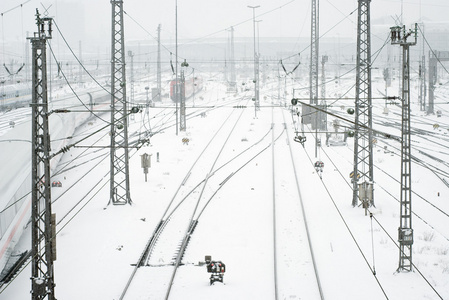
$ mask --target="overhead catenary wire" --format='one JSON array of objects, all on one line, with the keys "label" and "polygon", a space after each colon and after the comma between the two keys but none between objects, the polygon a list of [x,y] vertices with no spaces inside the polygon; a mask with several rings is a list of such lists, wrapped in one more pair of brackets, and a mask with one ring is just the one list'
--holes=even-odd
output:
[{"label": "overhead catenary wire", "polygon": [[[97,85],[102,89],[107,92],[107,94],[112,96],[111,92],[108,90],[95,79],[90,72],[86,69],[84,65],[79,59],[76,55],[73,50],[70,46],[62,33],[59,28],[56,22],[54,20],[54,23],[58,31],[66,45],[78,63],[82,68]],[[85,108],[98,118],[107,123],[110,124],[110,122],[105,120],[98,115],[93,111],[86,106],[81,100],[70,84],[62,69],[60,71],[68,85],[74,94]],[[52,50],[51,49],[54,58],[57,64],[59,65],[59,63],[56,58]],[[127,102],[126,98],[125,101]]]},{"label": "overhead catenary wire", "polygon": [[[83,69],[90,78],[100,87],[110,95],[111,95],[111,92],[101,85],[92,75],[85,67],[78,57],[74,52],[70,45],[68,43],[64,36],[60,30],[58,26],[56,21],[53,18],[53,23],[56,27],[58,31],[64,42],[78,63]],[[59,65],[59,63],[56,58],[54,54],[53,54],[56,64]],[[69,84],[67,79],[65,75],[64,76],[64,77],[68,84]],[[62,73],[62,68],[61,71]]]},{"label": "overhead catenary wire", "polygon": [[[444,299],[430,282],[419,269],[413,262],[410,262],[411,264],[414,268],[420,275],[425,281],[429,286],[441,300],[445,300]],[[389,238],[400,251],[400,245],[396,243],[396,242],[377,219],[374,215],[373,218],[376,222],[381,228]],[[404,255],[405,255],[405,253],[401,253]]]},{"label": "overhead catenary wire", "polygon": [[[384,288],[377,277],[375,272],[369,262],[365,254],[361,248],[358,242],[343,215],[336,203],[334,198],[333,198],[332,194],[323,180],[320,180],[328,195],[342,221],[360,253],[374,277],[377,283],[380,288],[386,299],[389,299]],[[304,151],[309,160],[309,162],[313,165],[312,159],[311,158],[309,154],[305,148],[303,148]]]},{"label": "overhead catenary wire", "polygon": [[[252,21],[252,18],[249,18],[240,22],[227,27],[218,31],[211,33],[199,38],[190,40],[190,41],[183,44],[183,45],[187,45],[193,43],[197,43],[202,40],[219,33],[226,32],[227,29],[231,27],[236,27],[245,23]],[[128,16],[132,21],[152,38],[157,41],[157,38],[152,35],[149,31],[134,18],[128,13],[124,10],[124,14]],[[281,5],[262,13],[257,15],[256,17],[260,17],[273,12],[282,8],[296,1],[297,0],[293,0]],[[168,47],[161,43],[161,45],[168,53],[172,54],[173,51],[168,48]],[[182,57],[178,54],[178,59],[187,59],[183,57]]]},{"label": "overhead catenary wire", "polygon": [[[374,59],[373,58],[372,65],[376,61],[384,47],[389,43],[390,37],[389,35],[388,35],[382,46],[377,50],[373,53]],[[353,68],[333,79],[330,79],[324,82],[319,83],[318,87],[325,85],[335,80],[336,79],[341,79],[346,75],[354,71],[357,67],[355,65]],[[326,104],[327,107],[331,106],[338,101],[341,101],[355,86],[355,82],[351,87],[344,92],[341,96],[336,99],[331,99],[334,100],[331,104]],[[294,91],[297,90],[307,90],[311,87],[307,86],[302,87],[294,89]],[[290,58],[295,56],[296,55],[289,57]],[[316,98],[319,100],[322,98]],[[293,71],[289,73],[290,75]],[[282,58],[280,61],[282,62]],[[286,72],[284,67],[284,71]]]},{"label": "overhead catenary wire", "polygon": [[[356,8],[347,15],[333,26],[325,32],[318,37],[316,41],[317,42],[334,29],[341,23],[348,18],[355,12],[357,11],[357,8]],[[305,51],[312,46],[310,44],[307,46],[302,50],[298,53],[300,54]],[[282,60],[286,60],[291,58],[297,55],[298,54],[293,54],[295,55],[291,55],[284,58],[282,58]]]},{"label": "overhead catenary wire", "polygon": [[[321,181],[334,205],[343,221],[348,229],[355,242],[357,243],[355,238],[349,228],[349,227],[344,219],[343,215],[342,215],[325,183],[322,179]],[[400,249],[400,247],[386,230],[369,209],[367,210],[370,214],[370,220],[374,219],[381,228],[393,242],[396,246],[396,247]],[[436,289],[432,285],[422,272],[412,263],[414,267],[425,281],[440,298],[443,299]],[[371,268],[373,275],[377,278],[374,265],[375,262],[374,257],[374,247],[373,250],[373,267]],[[333,164],[343,178],[344,178],[338,167],[333,163],[331,158],[326,154],[329,159]],[[366,263],[369,265],[368,261],[364,255],[361,249],[357,244],[361,253],[365,259]],[[314,165],[309,155],[305,149],[304,150],[308,157],[311,164]],[[348,184],[349,189],[353,187]]]},{"label": "overhead catenary wire", "polygon": [[441,61],[438,56],[436,52],[429,43],[420,25],[418,25],[419,31],[421,32],[423,39],[429,48],[431,52],[437,60],[438,62],[443,68],[448,75],[449,73],[449,72],[442,62]]},{"label": "overhead catenary wire", "polygon": [[[64,72],[61,69],[61,73],[67,84],[72,92],[78,100],[85,108],[99,119],[108,124],[109,126],[110,124],[110,122],[105,120],[102,118],[92,110],[81,100],[76,92],[68,80]],[[52,48],[50,44],[48,44],[52,55],[56,63],[58,64],[58,61]]]},{"label": "overhead catenary wire", "polygon": [[[342,173],[340,169],[331,158],[327,152],[323,148],[322,150],[323,152],[332,164],[335,170],[339,173],[340,177],[344,180],[349,188],[352,189],[352,185],[347,181],[345,177]],[[447,216],[447,214],[437,207],[431,203],[421,195],[414,191],[412,191],[413,195],[418,197],[429,204]],[[390,197],[400,203],[399,199],[386,189],[386,188],[379,184],[379,182],[375,182],[377,187],[381,188],[384,192],[388,194]],[[379,170],[392,179],[398,183],[401,183],[394,176],[380,168],[379,166],[375,165],[375,168]],[[431,228],[435,230],[436,230],[433,226],[414,211],[411,213],[417,217]],[[449,238],[445,237],[442,233],[442,235],[445,239],[449,241]],[[349,161],[348,161],[348,163],[353,163]]]},{"label": "overhead catenary wire", "polygon": [[[79,215],[79,214],[95,197],[102,189],[107,184],[109,183],[109,180],[106,180],[102,186],[96,191],[94,195],[93,194],[82,207],[77,211],[75,213],[57,232],[58,235],[67,225],[73,221],[75,217]],[[75,206],[71,208],[69,212],[61,219],[59,220],[58,224],[60,224],[62,220],[66,218],[75,208],[77,206],[82,203],[82,202],[103,180],[103,178],[106,178],[109,173],[109,170],[103,177],[99,179],[99,180],[89,192],[85,194],[85,195],[81,200],[77,202]],[[0,294],[13,282],[11,281],[0,290]],[[24,198],[31,193],[31,192],[16,201],[15,203],[14,203],[10,205],[12,206],[16,203]],[[131,156],[135,156],[134,155],[139,152],[135,151]],[[22,268],[22,270],[18,273],[21,273],[26,268]],[[98,165],[103,161],[101,160],[96,164]],[[89,173],[95,166],[88,171]],[[88,137],[92,136],[92,134],[89,134]],[[103,158],[103,159],[107,158],[107,155]],[[29,264],[31,261],[26,264],[26,265],[30,265]],[[53,201],[56,201],[60,198],[58,198]],[[100,157],[102,156],[98,157],[96,158],[102,158]],[[215,105],[214,108],[216,108]],[[89,147],[92,148],[94,147]]]},{"label": "overhead catenary wire", "polygon": [[370,213],[371,233],[371,239],[372,249],[373,265],[373,274],[376,275],[375,264],[375,259],[374,242],[374,236],[373,225],[372,218],[373,220],[373,215],[374,214]]},{"label": "overhead catenary wire", "polygon": [[[307,217],[305,212],[304,203],[303,205],[301,190],[300,190],[298,182],[299,182],[298,177],[297,170],[294,159],[291,145],[289,142],[289,148],[290,156],[293,166],[293,168],[298,196],[299,194],[299,200],[301,208],[302,216],[304,221],[304,225],[306,229],[306,232],[309,248],[311,255],[313,267],[315,271],[315,276],[317,283],[320,296],[321,299],[324,300],[324,293],[322,289],[321,282],[319,275],[312,244],[307,222]],[[289,139],[288,129],[287,131],[287,138]],[[283,113],[283,117],[285,121],[284,115]]]}]

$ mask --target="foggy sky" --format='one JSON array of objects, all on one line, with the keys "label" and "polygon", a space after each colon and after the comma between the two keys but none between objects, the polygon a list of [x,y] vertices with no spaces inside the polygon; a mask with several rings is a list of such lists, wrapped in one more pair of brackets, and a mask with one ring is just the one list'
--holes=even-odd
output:
[{"label": "foggy sky", "polygon": [[[260,5],[256,10],[256,19],[262,21],[258,24],[260,37],[310,37],[310,0],[191,0],[178,0],[178,39],[224,38],[228,35],[225,30],[234,25],[236,37],[253,37],[252,9],[246,7]],[[1,33],[2,44],[17,41],[25,41],[26,33],[36,32],[35,17],[35,9],[38,8],[43,15],[44,12],[43,3],[45,7],[49,7],[49,16],[53,17],[70,44],[77,46],[79,40],[86,44],[94,43],[108,47],[111,39],[111,5],[109,0],[32,0],[22,6],[6,13],[1,18]],[[175,40],[175,0],[124,0],[126,40],[142,40],[155,38],[157,25],[162,24],[162,38],[166,40]],[[357,7],[357,0],[320,0],[320,35],[328,31],[327,36],[356,37]],[[403,0],[404,24],[408,26],[422,19],[426,22],[447,22],[449,11],[449,4],[447,0]],[[401,0],[371,0],[371,22],[382,19],[388,25],[395,25],[394,20],[401,17]],[[0,13],[4,12],[28,0],[0,0]],[[12,54],[3,52],[4,45],[0,45],[0,57]],[[53,43],[60,43],[60,37],[56,35]]]}]

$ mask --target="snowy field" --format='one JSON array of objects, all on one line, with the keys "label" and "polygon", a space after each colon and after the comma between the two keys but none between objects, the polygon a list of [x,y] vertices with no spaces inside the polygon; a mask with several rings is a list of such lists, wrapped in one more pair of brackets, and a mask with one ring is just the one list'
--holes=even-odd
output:
[{"label": "snowy field", "polygon": [[[422,164],[413,163],[412,189],[414,241],[413,254],[414,272],[398,273],[399,250],[397,244],[397,230],[399,225],[400,165],[400,144],[392,139],[378,138],[374,150],[375,206],[369,209],[374,218],[367,217],[361,207],[352,208],[352,186],[349,175],[353,168],[353,138],[348,138],[346,145],[325,146],[325,134],[320,134],[322,145],[315,158],[315,141],[310,128],[305,127],[307,141],[304,146],[292,140],[300,127],[298,118],[291,114],[289,97],[281,103],[271,96],[278,93],[273,84],[267,84],[261,92],[261,110],[255,115],[251,91],[230,95],[222,84],[211,81],[195,99],[195,107],[187,107],[187,130],[175,135],[173,109],[167,109],[170,99],[136,115],[129,128],[130,140],[136,140],[148,131],[154,133],[149,144],[130,151],[131,205],[119,206],[109,205],[109,149],[77,147],[63,155],[53,179],[63,182],[63,188],[52,188],[53,210],[57,215],[57,259],[55,263],[56,298],[61,299],[119,299],[136,262],[181,183],[185,182],[175,200],[179,201],[201,181],[208,177],[207,185],[193,191],[202,204],[211,199],[198,221],[172,286],[169,299],[320,299],[319,280],[323,299],[449,299],[449,189],[442,179],[449,180],[447,160],[449,110],[443,110],[443,117],[425,116],[414,105],[412,127],[424,132],[413,136],[413,154],[422,160]],[[148,266],[140,267],[124,299],[164,299],[173,269],[173,244],[177,245],[186,231],[181,217],[191,213],[193,204],[187,200],[179,208],[179,217],[174,217],[165,237],[160,239]],[[30,299],[30,268],[29,264],[13,282],[0,290],[0,299]],[[383,99],[374,105],[375,129],[401,136],[400,132],[389,123],[400,122],[400,107],[389,105],[389,115],[383,114]],[[209,275],[203,262],[206,255],[227,264],[223,283],[209,284]],[[83,146],[109,145],[110,139],[106,129],[82,142]],[[103,126],[103,121],[96,119],[80,127],[73,136],[81,138]],[[146,183],[141,165],[140,156],[145,153],[153,155]],[[331,111],[349,119],[346,109],[353,101],[336,102]],[[327,88],[330,97],[350,88],[350,83],[334,84]],[[27,229],[15,251],[22,251],[30,248],[30,233]],[[313,165],[318,160],[325,162],[321,179]],[[186,177],[191,166],[198,157],[201,164]],[[442,161],[436,161],[418,151],[426,152]],[[205,147],[217,132],[216,137],[204,153]],[[183,137],[190,139],[187,144],[182,142]],[[213,176],[207,177],[223,165]],[[445,90],[440,97],[449,95]]]}]

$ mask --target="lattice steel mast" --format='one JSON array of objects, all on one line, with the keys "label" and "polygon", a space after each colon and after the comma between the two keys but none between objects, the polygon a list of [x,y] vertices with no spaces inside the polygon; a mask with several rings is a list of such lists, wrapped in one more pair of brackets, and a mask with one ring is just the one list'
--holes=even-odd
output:
[{"label": "lattice steel mast", "polygon": [[419,67],[419,99],[420,109],[421,111],[425,111],[426,107],[426,61],[425,55],[422,55],[421,61]]},{"label": "lattice steel mast", "polygon": [[[128,51],[128,55],[130,59],[130,77],[129,75],[130,83],[130,100],[129,102],[132,106],[134,103],[134,95],[135,91],[134,87],[134,54],[132,51]],[[131,115],[131,119],[134,120],[133,115]]]},{"label": "lattice steel mast", "polygon": [[358,0],[358,7],[357,54],[356,79],[355,124],[354,147],[354,165],[353,196],[352,205],[355,207],[358,203],[358,199],[360,199],[365,209],[370,205],[374,205],[373,184],[373,146],[372,123],[372,103],[371,80],[371,54],[370,21],[370,4],[371,0]]},{"label": "lattice steel mast", "polygon": [[[426,67],[425,46],[425,42],[423,38],[422,40],[422,54],[420,63],[419,68],[419,99],[420,109],[421,111],[425,111],[426,107],[426,94],[427,96],[426,89]],[[421,25],[422,29],[422,33],[424,34],[424,24],[422,23]]]},{"label": "lattice steel mast", "polygon": [[111,70],[111,133],[110,172],[110,200],[114,205],[127,204],[131,204],[129,179],[128,154],[128,132],[126,88],[125,61],[124,33],[123,12],[123,0],[111,0],[112,8]]},{"label": "lattice steel mast", "polygon": [[434,114],[434,100],[435,98],[434,93],[437,82],[438,75],[437,70],[438,64],[444,61],[449,61],[449,51],[443,51],[429,50],[429,56],[428,81],[429,79],[428,88],[429,93],[427,109],[426,110],[427,114]]},{"label": "lattice steel mast", "polygon": [[[181,70],[180,79],[179,91],[180,107],[180,131],[186,131],[186,108],[185,87],[185,80],[184,71],[183,69]],[[182,68],[185,64],[189,65],[185,62],[184,62],[181,64]]]},{"label": "lattice steel mast", "polygon": [[[400,244],[399,261],[398,271],[412,271],[412,248],[413,240],[412,217],[412,204],[411,197],[412,193],[411,186],[411,143],[410,100],[410,54],[409,47],[417,44],[417,25],[416,23],[414,31],[410,30],[406,32],[405,27],[396,26],[391,28],[391,43],[400,45],[402,49],[402,105],[401,156],[401,186],[400,209],[400,226],[398,230],[398,240]],[[407,42],[407,39],[413,35],[415,41]]]},{"label": "lattice steel mast", "polygon": [[257,118],[257,111],[260,110],[259,93],[259,69],[258,71],[259,65],[259,54],[257,53],[256,42],[256,30],[255,9],[260,7],[259,5],[257,6],[248,6],[249,9],[250,7],[253,11],[253,41],[254,47],[253,45],[254,51],[254,77],[253,79],[255,92],[254,96],[255,108],[255,118]]},{"label": "lattice steel mast", "polygon": [[[318,106],[318,91],[319,69],[319,0],[312,0],[311,19],[311,43],[310,66],[310,71],[309,78],[310,84],[309,88],[310,100],[310,104]],[[318,157],[318,152],[319,142],[318,133],[319,125],[321,121],[321,115],[318,110],[312,108],[310,111],[312,118],[312,129],[315,129],[315,157]]]},{"label": "lattice steel mast", "polygon": [[[321,77],[322,75],[321,84],[321,99],[320,104],[321,108],[325,111],[327,111],[326,102],[326,78],[325,65],[328,61],[328,56],[323,54],[321,62],[322,66],[322,70]],[[320,117],[319,119],[320,121],[319,129],[322,130],[327,131],[327,113],[321,112],[319,113]]]},{"label": "lattice steel mast", "polygon": [[47,87],[46,44],[47,40],[52,38],[52,18],[41,18],[37,10],[36,15],[38,30],[30,40],[32,45],[32,153],[32,210],[31,214],[32,232],[32,273],[31,277],[32,285],[32,299],[37,300],[46,299],[51,300],[55,300],[55,294],[54,271],[53,262],[56,258],[55,237],[55,219],[51,209],[50,166],[50,141],[48,116],[49,118],[48,107]]},{"label": "lattice steel mast", "polygon": [[160,48],[161,44],[160,40],[161,36],[161,24],[159,24],[157,29],[158,33],[158,45],[157,64],[157,95],[155,101],[161,101],[162,84],[161,81],[161,50]]},{"label": "lattice steel mast", "polygon": [[236,90],[236,82],[235,65],[234,36],[234,29],[232,26],[230,29],[230,56],[229,60],[230,70],[230,77],[228,90],[231,91],[235,92]]},{"label": "lattice steel mast", "polygon": [[319,0],[312,0],[311,19],[311,43],[310,66],[310,72],[309,76],[310,84],[310,104],[318,104],[318,91],[319,53]]}]

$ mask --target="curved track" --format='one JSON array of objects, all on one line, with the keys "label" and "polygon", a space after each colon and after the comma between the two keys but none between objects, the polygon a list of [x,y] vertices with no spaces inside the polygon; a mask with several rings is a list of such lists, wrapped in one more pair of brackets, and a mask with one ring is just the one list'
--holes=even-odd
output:
[{"label": "curved track", "polygon": [[[258,141],[235,156],[219,167],[214,170],[214,165],[220,155],[214,157],[214,162],[204,178],[197,180],[198,184],[190,186],[190,191],[186,191],[184,196],[172,210],[168,213],[173,200],[170,203],[143,250],[123,291],[120,299],[130,299],[134,297],[133,289],[142,289],[141,283],[150,281],[151,273],[147,268],[166,268],[173,265],[172,269],[157,273],[163,273],[167,283],[162,285],[166,286],[165,299],[169,298],[172,289],[179,284],[176,280],[176,273],[180,266],[184,265],[184,255],[191,238],[195,239],[194,229],[198,226],[202,229],[212,226],[210,215],[215,209],[207,209],[212,200],[223,187],[232,188],[233,184],[229,184],[238,173],[257,157],[271,149],[272,157],[271,177],[273,186],[271,227],[273,239],[271,243],[273,251],[273,287],[276,299],[282,299],[288,295],[302,295],[308,297],[324,299],[321,289],[306,221],[304,210],[300,215],[300,196],[299,185],[294,170],[293,156],[288,137],[286,146],[281,136],[285,138],[286,127],[284,120],[276,123],[273,121],[269,132]],[[196,181],[190,178],[195,162],[178,188],[173,199],[182,193],[178,191],[186,186],[187,182]],[[212,190],[207,201],[201,201],[207,182]],[[293,267],[290,259],[284,260],[291,255],[301,256],[300,262]],[[276,212],[277,202],[287,199],[297,210],[290,210],[288,204],[283,203]],[[291,245],[287,246],[276,240],[279,234],[281,239],[296,240]],[[271,131],[271,141],[263,149],[259,143],[264,140]],[[291,195],[285,187],[287,181],[290,186],[296,186],[296,192]],[[292,224],[286,223],[285,220],[300,222],[294,226],[294,230],[288,229]],[[208,216],[204,222],[199,222],[204,212]],[[302,238],[297,238],[298,234],[307,238],[308,242],[301,242]],[[292,276],[300,287],[291,284]],[[281,117],[282,109],[277,109],[278,119]],[[289,172],[285,171],[285,164],[291,166]],[[197,201],[188,198],[196,194]],[[182,216],[186,220],[182,222],[178,221]],[[312,272],[315,276],[303,276]],[[191,260],[189,252],[187,261]]]}]

